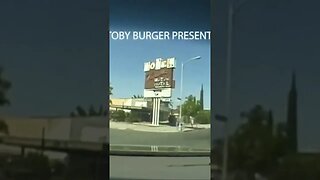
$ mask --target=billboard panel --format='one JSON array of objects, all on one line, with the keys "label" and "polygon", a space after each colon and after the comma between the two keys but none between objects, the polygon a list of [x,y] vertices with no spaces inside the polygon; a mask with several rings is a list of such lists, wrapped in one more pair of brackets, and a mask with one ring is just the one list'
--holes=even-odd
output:
[{"label": "billboard panel", "polygon": [[145,89],[155,89],[170,88],[174,88],[175,86],[175,82],[173,79],[173,74],[175,66],[175,60],[174,58],[170,58],[165,60],[159,58],[154,62],[148,62],[144,64],[145,78]]}]

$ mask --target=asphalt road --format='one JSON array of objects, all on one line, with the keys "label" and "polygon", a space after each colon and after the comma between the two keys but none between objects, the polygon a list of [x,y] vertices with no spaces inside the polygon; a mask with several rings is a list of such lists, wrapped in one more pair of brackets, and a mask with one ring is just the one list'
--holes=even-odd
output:
[{"label": "asphalt road", "polygon": [[209,167],[210,157],[141,157],[119,156],[110,156],[110,179],[113,180],[171,180],[210,180],[210,165]]},{"label": "asphalt road", "polygon": [[186,146],[192,148],[199,148],[210,149],[210,140],[211,138],[210,133],[210,129],[195,130],[187,132],[174,132],[166,133],[160,132],[162,133],[136,131],[132,130],[126,130],[110,129],[110,145],[114,144],[139,145],[143,145],[166,146]]}]

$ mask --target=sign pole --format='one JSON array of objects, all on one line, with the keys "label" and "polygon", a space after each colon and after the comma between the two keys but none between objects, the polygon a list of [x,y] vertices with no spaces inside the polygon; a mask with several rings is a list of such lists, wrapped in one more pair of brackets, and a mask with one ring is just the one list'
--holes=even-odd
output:
[{"label": "sign pole", "polygon": [[156,98],[152,98],[153,104],[153,108],[152,106],[153,111],[152,116],[152,125],[155,125],[155,121],[156,117],[155,119],[156,113],[156,109],[155,102]]},{"label": "sign pole", "polygon": [[169,58],[165,60],[161,58],[159,58],[155,60],[157,61],[144,63],[145,80],[144,97],[145,98],[152,98],[152,117],[151,124],[155,126],[159,126],[160,122],[160,120],[161,98],[165,98],[163,97],[170,98],[172,95],[172,89],[173,89],[175,85],[175,81],[173,79],[173,74],[175,67],[175,58]]},{"label": "sign pole", "polygon": [[153,98],[153,114],[152,121],[152,125],[159,126],[160,112],[160,98]]},{"label": "sign pole", "polygon": [[156,126],[159,126],[160,115],[160,111],[161,99],[159,98],[157,98],[157,121]]}]

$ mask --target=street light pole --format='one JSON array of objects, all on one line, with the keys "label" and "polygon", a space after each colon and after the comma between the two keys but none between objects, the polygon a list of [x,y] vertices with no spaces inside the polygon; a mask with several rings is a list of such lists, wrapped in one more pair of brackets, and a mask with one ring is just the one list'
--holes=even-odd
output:
[{"label": "street light pole", "polygon": [[182,63],[181,68],[181,75],[180,90],[180,100],[179,115],[179,120],[182,121],[182,101],[183,97],[182,99],[183,87],[183,77],[184,63]]},{"label": "street light pole", "polygon": [[183,97],[182,98],[183,94],[183,77],[184,69],[184,65],[191,61],[201,59],[201,56],[197,56],[192,58],[184,62],[182,62],[181,67],[181,75],[180,79],[181,77],[180,86],[180,100],[179,115],[179,120],[182,121],[182,105],[183,101],[182,103]]},{"label": "street light pole", "polygon": [[[227,53],[227,57],[226,76],[226,95],[225,99],[226,103],[226,116],[230,118],[230,99],[231,79],[231,72],[232,44],[233,23],[234,13],[233,0],[231,0],[229,5],[228,14],[228,26]],[[227,180],[227,176],[228,158],[228,140],[229,142],[228,133],[228,121],[225,121],[225,133],[224,138],[223,157],[223,163],[222,176],[222,180]]]},{"label": "street light pole", "polygon": [[[237,11],[240,9],[249,2],[251,1],[249,0],[243,1],[235,7],[235,0],[230,0],[230,1],[228,9],[228,24],[227,45],[226,74],[226,95],[225,99],[226,103],[226,117],[229,118],[230,116],[230,102],[231,96],[230,92],[231,88],[231,70],[232,50],[232,37],[233,33],[234,17]],[[225,137],[224,144],[223,163],[222,176],[222,180],[227,180],[227,176],[228,158],[228,121],[226,121],[225,124]]]}]

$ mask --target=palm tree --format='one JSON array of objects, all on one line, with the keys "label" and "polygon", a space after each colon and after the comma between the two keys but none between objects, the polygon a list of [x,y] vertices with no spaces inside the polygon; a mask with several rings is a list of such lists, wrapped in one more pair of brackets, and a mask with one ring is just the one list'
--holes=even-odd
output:
[{"label": "palm tree", "polygon": [[77,114],[82,117],[84,117],[88,115],[88,114],[84,108],[79,105],[76,107]]},{"label": "palm tree", "polygon": [[133,95],[132,98],[136,99],[143,98],[143,96],[141,95]]},{"label": "palm tree", "polygon": [[11,88],[11,83],[7,80],[4,78],[3,77],[2,72],[3,74],[3,70],[0,66],[0,106],[7,105],[11,104],[10,103],[9,99],[6,96],[7,91]]},{"label": "palm tree", "polygon": [[[9,105],[10,103],[9,99],[6,96],[7,91],[11,88],[11,83],[3,77],[3,70],[0,66],[0,106]],[[0,118],[0,132],[5,132],[3,133],[8,134],[8,127],[6,123],[2,120]]]},{"label": "palm tree", "polygon": [[112,94],[113,87],[111,86],[109,86],[109,103],[113,103],[112,102],[110,97]]}]

